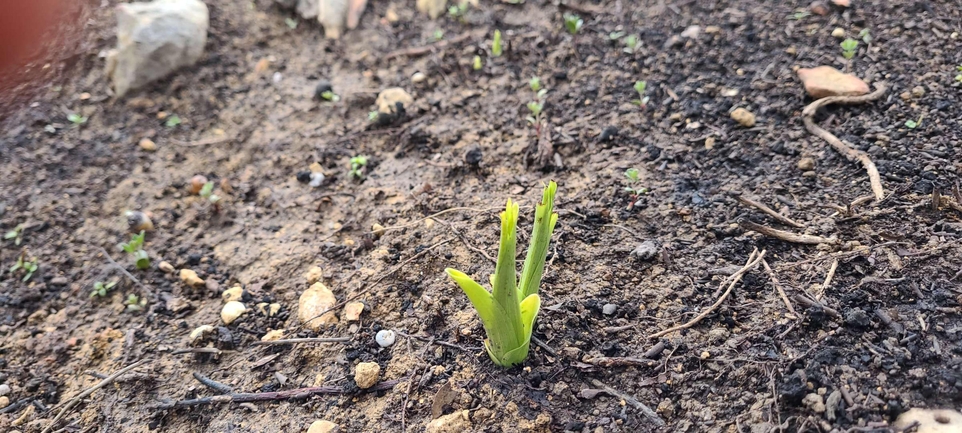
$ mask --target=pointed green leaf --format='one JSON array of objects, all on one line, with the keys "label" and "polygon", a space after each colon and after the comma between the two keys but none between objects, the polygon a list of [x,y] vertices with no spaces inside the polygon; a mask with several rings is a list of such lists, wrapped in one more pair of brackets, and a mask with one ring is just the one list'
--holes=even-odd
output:
[{"label": "pointed green leaf", "polygon": [[520,286],[522,299],[538,292],[543,273],[550,238],[557,221],[557,214],[553,212],[554,200],[557,184],[551,180],[545,189],[541,203],[536,207],[536,211],[531,240],[523,267]]},{"label": "pointed green leaf", "polygon": [[535,294],[527,297],[521,303],[521,315],[525,341],[529,341],[532,334],[534,321],[540,309],[541,301],[539,295]]}]

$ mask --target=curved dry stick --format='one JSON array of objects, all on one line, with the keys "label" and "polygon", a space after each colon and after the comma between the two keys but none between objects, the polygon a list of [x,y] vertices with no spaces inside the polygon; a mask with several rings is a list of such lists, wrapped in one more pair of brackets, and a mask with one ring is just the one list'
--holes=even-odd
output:
[{"label": "curved dry stick", "polygon": [[95,385],[85,390],[68,401],[63,408],[41,433],[47,433],[77,404],[82,400],[96,391],[111,383],[124,374],[135,368],[145,364],[148,360],[141,360],[130,365],[114,373]]},{"label": "curved dry stick", "polygon": [[887,90],[885,83],[880,83],[875,91],[867,95],[855,96],[836,96],[823,98],[815,101],[805,107],[802,114],[805,127],[810,133],[819,137],[826,141],[837,151],[852,161],[859,161],[864,167],[868,174],[873,192],[877,201],[881,201],[885,197],[877,167],[866,152],[849,147],[834,135],[819,126],[814,122],[813,118],[819,108],[832,104],[858,104],[878,100]]}]

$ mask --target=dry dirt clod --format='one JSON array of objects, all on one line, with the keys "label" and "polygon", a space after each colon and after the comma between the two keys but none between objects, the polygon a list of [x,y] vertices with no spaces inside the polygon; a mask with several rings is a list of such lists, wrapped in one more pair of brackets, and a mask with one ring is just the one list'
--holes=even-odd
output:
[{"label": "dry dirt clod", "polygon": [[275,341],[283,338],[284,334],[284,330],[269,330],[261,339],[261,341]]},{"label": "dry dirt clod", "polygon": [[755,125],[756,119],[754,114],[746,109],[742,108],[738,108],[730,113],[731,118],[741,125],[745,127],[751,127]]},{"label": "dry dirt clod", "polygon": [[816,1],[811,3],[809,8],[811,12],[818,15],[823,16],[827,15],[830,11],[826,4],[821,1]]},{"label": "dry dirt clod", "polygon": [[181,269],[179,275],[183,283],[191,287],[196,288],[205,287],[205,281],[199,277],[195,271],[188,269]]},{"label": "dry dirt clod", "polygon": [[815,164],[815,159],[808,157],[804,157],[799,160],[797,164],[798,169],[804,172],[810,171],[814,170]]},{"label": "dry dirt clod", "polygon": [[807,93],[813,98],[818,99],[830,96],[855,96],[868,94],[870,90],[868,84],[859,78],[853,75],[844,73],[830,66],[821,66],[814,68],[800,68],[797,73],[804,86]]},{"label": "dry dirt clod", "polygon": [[332,422],[325,420],[317,420],[312,423],[308,429],[307,433],[336,433],[340,431],[340,429],[338,425]]},{"label": "dry dirt clod", "polygon": [[359,388],[366,389],[375,385],[378,381],[380,371],[380,367],[377,363],[371,362],[362,362],[357,365],[355,369],[355,376],[354,374],[355,381]]},{"label": "dry dirt clod", "polygon": [[344,307],[342,316],[342,320],[349,322],[359,320],[362,313],[364,309],[364,304],[361,302],[348,302]]},{"label": "dry dirt clod", "polygon": [[222,309],[221,314],[221,318],[225,324],[229,325],[235,321],[243,314],[246,312],[246,307],[241,302],[235,301],[231,301],[226,303]]},{"label": "dry dirt clod", "polygon": [[239,286],[235,286],[222,292],[221,298],[222,297],[223,302],[240,301],[243,297],[243,288]]},{"label": "dry dirt clod", "polygon": [[413,97],[406,91],[399,87],[385,89],[381,91],[376,100],[377,107],[380,114],[392,116],[402,113],[413,104]]},{"label": "dry dirt clod", "polygon": [[145,151],[152,152],[156,151],[157,147],[154,141],[148,138],[145,138],[140,140],[138,144],[141,149]]},{"label": "dry dirt clod", "polygon": [[639,260],[644,261],[650,260],[656,256],[660,250],[660,248],[657,243],[651,240],[646,240],[637,247],[629,254],[633,257]]},{"label": "dry dirt clod", "polygon": [[899,416],[892,427],[897,431],[902,431],[918,421],[917,433],[956,433],[962,431],[962,414],[954,410],[948,409],[934,409],[912,408]]},{"label": "dry dirt clod", "polygon": [[382,237],[385,233],[385,227],[378,223],[374,223],[372,227],[372,232],[376,238],[378,238]]},{"label": "dry dirt clod", "polygon": [[470,419],[468,410],[462,410],[446,415],[442,416],[429,422],[426,427],[425,433],[458,433],[467,431],[471,431],[472,424]]},{"label": "dry dirt clod", "polygon": [[298,319],[307,328],[317,332],[323,325],[337,323],[338,319],[333,311],[329,311],[337,302],[335,296],[323,283],[317,282],[303,292],[299,299],[298,308]]},{"label": "dry dirt clod", "polygon": [[321,268],[317,266],[314,266],[304,273],[303,277],[307,280],[308,284],[313,284],[319,282],[323,275],[323,272]]},{"label": "dry dirt clod", "polygon": [[802,401],[803,405],[811,410],[816,413],[824,413],[826,409],[822,396],[816,393],[810,393],[805,396]]}]

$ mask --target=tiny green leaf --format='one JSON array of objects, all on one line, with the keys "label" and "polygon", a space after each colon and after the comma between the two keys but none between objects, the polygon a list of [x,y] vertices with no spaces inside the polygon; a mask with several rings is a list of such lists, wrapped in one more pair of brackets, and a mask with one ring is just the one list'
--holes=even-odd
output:
[{"label": "tiny green leaf", "polygon": [[181,124],[182,122],[181,117],[180,119],[178,115],[173,115],[169,117],[168,117],[165,123],[166,127],[171,128],[175,127]]},{"label": "tiny green leaf", "polygon": [[492,54],[494,57],[498,57],[502,55],[502,38],[500,30],[495,30],[492,45]]},{"label": "tiny green leaf", "polygon": [[574,35],[578,33],[582,27],[584,23],[582,19],[577,15],[569,13],[565,13],[563,16],[565,28],[570,34]]},{"label": "tiny green leaf", "polygon": [[532,77],[529,81],[529,85],[532,91],[537,92],[542,89],[541,81],[539,77],[535,76],[536,77]]},{"label": "tiny green leaf", "polygon": [[473,59],[472,68],[476,71],[482,69],[482,60],[480,56],[476,55],[475,55]]}]

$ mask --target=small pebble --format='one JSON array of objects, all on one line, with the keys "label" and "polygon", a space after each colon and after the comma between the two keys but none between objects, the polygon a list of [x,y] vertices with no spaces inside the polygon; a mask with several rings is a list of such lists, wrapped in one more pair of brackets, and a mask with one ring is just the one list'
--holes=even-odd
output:
[{"label": "small pebble", "polygon": [[755,115],[751,112],[746,109],[742,108],[738,108],[731,112],[731,118],[741,125],[745,127],[751,127],[755,125],[756,121]]},{"label": "small pebble", "polygon": [[604,128],[601,132],[598,137],[598,142],[605,142],[617,137],[619,133],[619,129],[616,126],[610,125]]},{"label": "small pebble", "polygon": [[320,187],[323,183],[325,179],[325,175],[323,173],[319,173],[315,172],[316,173],[310,173],[310,180],[309,185],[315,188]]},{"label": "small pebble", "polygon": [[424,82],[427,78],[427,77],[424,73],[420,72],[417,72],[412,75],[411,79],[412,83],[416,83],[415,84]]},{"label": "small pebble", "polygon": [[208,181],[206,177],[202,175],[196,175],[190,179],[188,187],[188,192],[193,195],[199,194],[203,187]]},{"label": "small pebble", "polygon": [[128,230],[133,233],[138,233],[141,231],[152,231],[154,228],[152,221],[146,213],[138,211],[127,211],[125,214],[128,226]]},{"label": "small pebble", "polygon": [[659,246],[654,241],[650,240],[646,240],[633,250],[630,254],[633,257],[639,260],[645,261],[649,260],[653,258],[657,255],[660,250]]},{"label": "small pebble", "polygon": [[395,342],[396,338],[396,334],[393,330],[389,330],[385,329],[380,331],[376,335],[375,340],[380,347],[386,348],[392,346]]},{"label": "small pebble", "polygon": [[845,37],[845,30],[841,28],[836,28],[832,31],[831,35],[836,38],[840,39],[844,39]]},{"label": "small pebble", "polygon": [[921,86],[917,86],[913,88],[911,92],[914,97],[919,98],[923,97],[925,94],[925,89]]},{"label": "small pebble", "polygon": [[11,391],[11,387],[10,386],[6,384],[2,384],[1,386],[0,384],[0,396],[4,396],[8,395]]},{"label": "small pebble", "polygon": [[323,275],[323,271],[319,266],[314,266],[307,271],[303,275],[308,284],[313,284],[321,280]]},{"label": "small pebble", "polygon": [[481,149],[476,146],[466,152],[464,157],[465,163],[471,166],[475,167],[479,166],[482,160],[483,156]]},{"label": "small pebble", "polygon": [[811,171],[815,168],[815,163],[814,159],[809,157],[805,157],[800,159],[797,164],[798,169],[804,172]]},{"label": "small pebble", "polygon": [[307,433],[336,433],[340,431],[340,429],[338,425],[332,422],[325,420],[317,420],[312,423],[308,429]]},{"label": "small pebble", "polygon": [[372,226],[372,232],[376,238],[378,238],[382,237],[385,233],[386,232],[385,227],[378,223],[374,223]]},{"label": "small pebble", "polygon": [[825,16],[830,12],[827,6],[823,2],[819,1],[814,1],[816,2],[811,3],[809,8],[811,12],[821,16]]},{"label": "small pebble", "polygon": [[279,72],[274,72],[274,74],[272,76],[272,82],[276,84],[277,83],[279,83],[282,79],[283,77],[281,73]]},{"label": "small pebble", "polygon": [[380,367],[377,363],[371,362],[362,362],[357,365],[355,371],[354,379],[359,388],[364,389],[370,388],[377,383],[380,371]]},{"label": "small pebble", "polygon": [[165,261],[161,261],[158,266],[158,268],[162,271],[166,273],[173,273],[175,269],[170,263]]},{"label": "small pebble", "polygon": [[182,282],[191,287],[197,288],[205,286],[205,281],[199,277],[195,271],[188,269],[181,269],[179,275]]},{"label": "small pebble", "polygon": [[604,315],[612,315],[616,312],[617,308],[617,304],[608,303],[603,306],[602,311]]},{"label": "small pebble", "polygon": [[221,318],[225,324],[229,325],[239,318],[246,311],[246,307],[240,302],[236,301],[230,301],[225,304],[221,312]]},{"label": "small pebble", "polygon": [[296,178],[299,182],[303,183],[307,183],[311,181],[311,174],[313,174],[309,171],[301,171],[296,174]]},{"label": "small pebble", "polygon": [[157,149],[155,142],[148,138],[145,138],[140,140],[138,144],[141,149],[145,151],[152,152]]},{"label": "small pebble", "polygon": [[222,292],[222,300],[226,302],[235,301],[241,301],[244,292],[241,286],[235,286]]},{"label": "small pebble", "polygon": [[358,302],[349,302],[344,306],[344,310],[342,316],[342,320],[350,322],[359,320],[362,313],[364,309],[364,305],[362,302]]},{"label": "small pebble", "polygon": [[191,345],[205,338],[214,332],[215,328],[210,325],[203,325],[198,327],[191,331],[189,335],[189,341]]}]

